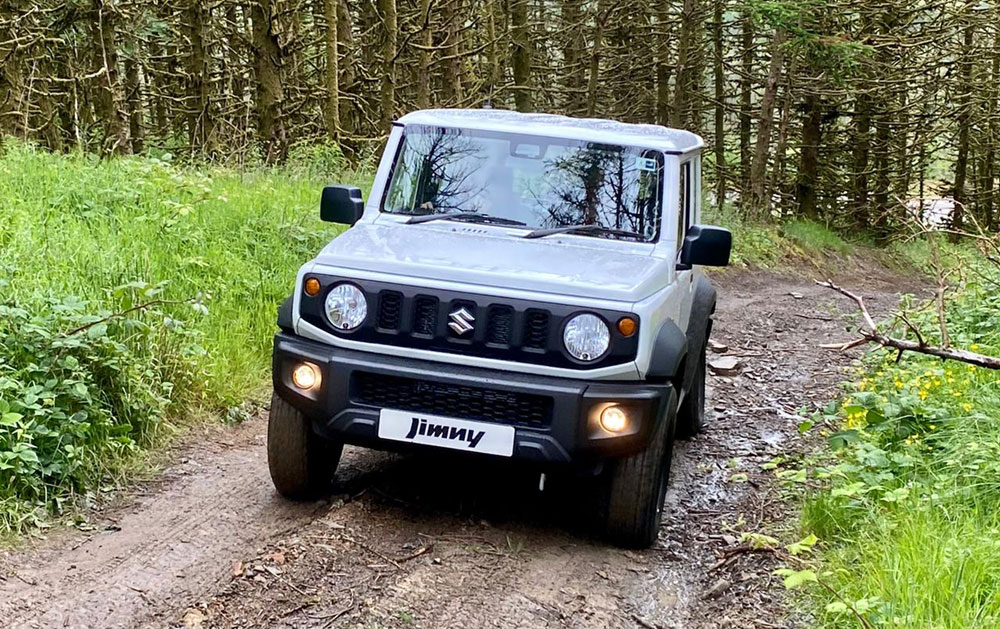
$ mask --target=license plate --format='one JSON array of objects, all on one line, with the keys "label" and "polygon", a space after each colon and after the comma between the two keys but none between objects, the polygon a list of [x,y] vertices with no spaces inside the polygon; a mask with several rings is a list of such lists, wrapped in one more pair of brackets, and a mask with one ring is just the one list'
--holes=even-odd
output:
[{"label": "license plate", "polygon": [[380,413],[378,428],[378,437],[385,439],[443,447],[464,451],[497,455],[509,457],[513,452],[515,429],[511,426],[415,413],[384,408]]}]

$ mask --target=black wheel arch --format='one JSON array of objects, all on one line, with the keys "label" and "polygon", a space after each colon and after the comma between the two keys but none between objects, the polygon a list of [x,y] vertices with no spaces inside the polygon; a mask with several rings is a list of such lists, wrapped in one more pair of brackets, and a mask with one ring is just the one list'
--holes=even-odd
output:
[{"label": "black wheel arch", "polygon": [[697,356],[703,350],[712,329],[712,318],[716,309],[717,294],[716,290],[704,275],[698,274],[695,280],[694,293],[687,329],[682,331],[674,321],[668,320],[661,326],[654,343],[647,379],[656,380],[672,380],[679,388],[678,394],[683,396],[690,387],[698,361],[689,359],[689,356]]},{"label": "black wheel arch", "polygon": [[279,305],[277,312],[277,326],[282,330],[288,332],[294,332],[293,325],[293,297],[289,296]]},{"label": "black wheel arch", "polygon": [[[717,299],[717,291],[705,276],[699,274],[695,280],[694,294],[686,334],[688,348],[691,356],[696,357],[704,350],[711,332]],[[689,389],[694,377],[697,366],[699,360],[687,360],[683,374],[683,383],[682,387],[685,392]]]}]

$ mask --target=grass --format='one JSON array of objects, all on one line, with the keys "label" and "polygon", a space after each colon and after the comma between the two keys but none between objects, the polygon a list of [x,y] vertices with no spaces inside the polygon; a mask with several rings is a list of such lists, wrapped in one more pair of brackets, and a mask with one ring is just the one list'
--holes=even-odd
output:
[{"label": "grass", "polygon": [[199,408],[219,412],[241,404],[265,388],[277,305],[291,292],[297,268],[339,231],[319,222],[317,209],[320,187],[334,178],[367,186],[367,176],[339,172],[337,155],[315,151],[284,169],[241,172],[217,168],[191,168],[143,157],[98,160],[86,155],[55,155],[18,143],[7,143],[0,152],[0,408],[0,532],[16,530],[34,521],[44,509],[60,511],[66,501],[88,494],[156,440],[171,423]]},{"label": "grass", "polygon": [[850,242],[833,229],[819,222],[803,219],[790,220],[782,223],[766,224],[747,220],[731,207],[727,206],[723,208],[714,208],[706,212],[706,221],[730,229],[733,233],[733,249],[730,263],[737,268],[753,267],[770,269],[793,266],[803,261],[821,265],[830,256],[848,256],[861,248],[868,247],[863,242]]},{"label": "grass", "polygon": [[[822,551],[816,570],[843,600],[813,586],[804,602],[814,609],[817,627],[860,626],[845,601],[876,627],[986,628],[1000,626],[1000,375],[995,371],[908,354],[897,362],[895,354],[879,351],[869,354],[843,400],[826,410],[826,425],[833,426],[829,449],[811,462],[802,508],[802,528],[819,538]],[[945,249],[949,265],[966,269],[964,283],[947,304],[952,345],[992,355],[1000,353],[1000,272],[962,248]],[[911,308],[910,316],[930,343],[939,343],[934,308]],[[926,260],[916,244],[909,253],[916,264]]]}]

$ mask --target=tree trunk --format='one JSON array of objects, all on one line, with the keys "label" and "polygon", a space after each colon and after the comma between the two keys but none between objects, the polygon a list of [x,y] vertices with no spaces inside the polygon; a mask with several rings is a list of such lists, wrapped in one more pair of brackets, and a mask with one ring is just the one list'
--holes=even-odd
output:
[{"label": "tree trunk", "polygon": [[888,236],[888,222],[891,209],[889,197],[890,179],[889,163],[891,134],[891,122],[885,106],[886,102],[882,100],[879,112],[875,118],[875,139],[872,149],[874,172],[874,187],[872,196],[874,215],[872,224],[877,235],[881,237]]},{"label": "tree trunk", "polygon": [[326,58],[325,79],[326,87],[325,120],[327,136],[331,142],[339,141],[340,125],[339,100],[340,96],[339,81],[338,21],[338,0],[323,0],[324,14],[326,23],[325,40],[325,52]]},{"label": "tree trunk", "polygon": [[[360,117],[356,100],[357,95],[355,62],[356,56],[356,49],[353,36],[353,20],[347,0],[339,0],[337,5],[338,11],[338,47],[342,55],[340,66],[339,88],[342,95],[348,95],[353,98],[348,101],[348,107],[340,107],[340,127],[341,133],[349,138],[357,133],[360,122]],[[343,141],[343,146],[349,151],[354,150],[354,143],[348,139]]]},{"label": "tree trunk", "polygon": [[587,116],[592,117],[596,115],[598,110],[598,88],[600,77],[601,58],[606,20],[608,16],[607,0],[598,0],[597,4],[594,34],[589,67],[589,74],[587,90]]},{"label": "tree trunk", "polygon": [[103,0],[94,0],[93,6],[95,13],[95,55],[100,74],[96,79],[98,85],[94,97],[94,103],[98,116],[106,123],[106,135],[102,150],[106,153],[127,153],[131,147],[128,141],[128,127],[122,111],[118,65],[116,23],[118,16],[114,7]]},{"label": "tree trunk", "polygon": [[852,213],[856,227],[865,228],[870,224],[870,220],[868,204],[869,198],[869,158],[871,142],[871,107],[868,95],[862,93],[857,96],[854,116],[855,128],[852,138],[853,147],[852,149],[853,157],[851,197]]},{"label": "tree trunk", "polygon": [[676,81],[674,95],[672,127],[683,128],[691,124],[693,118],[688,110],[689,97],[694,90],[694,84],[701,77],[695,77],[691,62],[695,40],[695,23],[697,16],[697,0],[684,0],[681,18],[681,24],[677,59]]},{"label": "tree trunk", "polygon": [[388,134],[394,117],[395,93],[395,60],[397,49],[397,23],[396,0],[378,0],[379,9],[381,14],[383,43],[382,48],[382,72],[379,104],[380,124],[379,132]]},{"label": "tree trunk", "polygon": [[129,113],[129,133],[131,140],[131,152],[138,154],[144,151],[144,107],[138,63],[131,59],[125,61],[125,72],[126,101]]},{"label": "tree trunk", "polygon": [[992,231],[996,225],[995,210],[997,191],[995,187],[997,151],[997,144],[1000,140],[1000,123],[997,119],[998,115],[998,100],[1000,100],[1000,27],[996,27],[991,72],[991,78],[988,89],[989,93],[987,107],[988,122],[987,127],[988,136],[984,160],[984,180],[987,184],[984,189],[983,206],[982,210],[984,227]]},{"label": "tree trunk", "polygon": [[656,6],[657,24],[658,28],[656,46],[657,57],[656,62],[656,123],[662,125],[670,124],[671,113],[670,90],[670,78],[672,73],[670,35],[670,17],[669,10],[670,4],[666,2],[659,2]]},{"label": "tree trunk", "polygon": [[714,92],[715,100],[714,123],[714,130],[716,178],[716,203],[721,208],[725,202],[726,190],[725,120],[725,82],[723,36],[723,20],[725,0],[714,0],[713,27],[712,32],[714,52]]},{"label": "tree trunk", "polygon": [[[19,122],[22,118],[16,114],[18,109],[17,103],[21,100],[21,89],[23,85],[21,74],[21,57],[17,41],[18,32],[14,27],[17,23],[12,19],[4,19],[0,24],[0,135],[19,135]],[[14,14],[13,10],[9,13]]]},{"label": "tree trunk", "polygon": [[740,94],[739,139],[740,163],[740,189],[741,203],[745,208],[749,208],[750,190],[750,176],[752,159],[751,146],[752,116],[752,87],[751,78],[753,74],[755,62],[753,21],[749,14],[743,20],[741,39],[741,63]]},{"label": "tree trunk", "polygon": [[769,71],[761,104],[757,138],[750,172],[751,194],[751,209],[759,219],[768,215],[770,203],[768,196],[766,173],[773,121],[773,117],[778,85],[783,63],[785,32],[779,28],[774,34]]},{"label": "tree trunk", "polygon": [[528,15],[528,0],[510,0],[511,32],[512,48],[512,65],[515,93],[515,106],[518,111],[527,112],[533,110],[533,96],[531,90],[532,45],[529,28]]},{"label": "tree trunk", "polygon": [[431,49],[433,45],[433,31],[430,24],[430,17],[431,5],[430,0],[420,0],[418,17],[421,21],[421,47],[418,52],[417,102],[418,109],[428,109],[431,105],[431,83],[429,79],[431,75]]},{"label": "tree trunk", "polygon": [[965,213],[969,208],[965,207],[969,200],[966,194],[966,184],[969,159],[969,143],[971,120],[971,78],[973,61],[974,21],[965,26],[964,33],[964,48],[959,60],[958,85],[958,142],[955,169],[954,209],[952,219],[953,228],[960,230],[964,227]]},{"label": "tree trunk", "polygon": [[494,100],[503,80],[503,68],[501,64],[499,46],[497,42],[497,23],[499,1],[495,0],[488,0],[487,11],[487,33],[489,44],[487,53],[488,71],[487,95],[489,106],[496,106]]},{"label": "tree trunk", "polygon": [[814,219],[818,217],[817,197],[818,177],[818,156],[821,137],[822,108],[819,96],[812,90],[807,88],[807,94],[805,98],[800,153],[800,161],[797,185],[798,212],[802,216]]},{"label": "tree trunk", "polygon": [[209,91],[209,70],[204,38],[204,29],[210,17],[209,13],[202,0],[188,0],[185,17],[190,47],[187,63],[188,92],[186,106],[187,111],[189,143],[192,153],[211,154],[212,130]]},{"label": "tree trunk", "polygon": [[581,0],[563,0],[561,4],[561,14],[565,36],[562,50],[563,54],[564,86],[565,93],[564,108],[568,115],[577,115],[586,112],[586,103],[584,95],[586,77],[585,70],[584,53],[586,46],[583,27],[583,13],[581,9]]},{"label": "tree trunk", "polygon": [[257,114],[258,137],[264,148],[265,158],[269,163],[284,159],[287,152],[287,140],[283,126],[281,107],[284,96],[281,69],[282,56],[277,35],[274,30],[272,21],[274,0],[256,0],[251,3],[252,41],[255,59]]},{"label": "tree trunk", "polygon": [[463,98],[462,79],[462,32],[461,27],[463,7],[460,0],[448,0],[442,7],[442,13],[445,24],[446,44],[444,48],[443,97],[444,104],[448,106],[456,106],[460,104]]},{"label": "tree trunk", "polygon": [[[768,184],[770,190],[780,195],[784,193],[784,184],[786,169],[786,160],[789,132],[789,125],[792,106],[792,93],[791,77],[795,77],[795,62],[794,57],[785,75],[789,78],[784,83],[784,93],[783,98],[776,98],[778,110],[777,115],[778,124],[777,133],[773,154],[771,175]],[[779,82],[778,89],[780,93],[782,86]]]}]

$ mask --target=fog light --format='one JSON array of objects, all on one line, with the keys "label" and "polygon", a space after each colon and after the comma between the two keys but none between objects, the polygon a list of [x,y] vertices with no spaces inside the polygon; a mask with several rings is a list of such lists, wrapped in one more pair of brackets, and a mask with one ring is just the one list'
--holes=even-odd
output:
[{"label": "fog light", "polygon": [[319,373],[315,367],[309,364],[304,363],[295,367],[292,373],[292,380],[295,386],[301,389],[306,390],[311,389],[319,385],[320,377]]},{"label": "fog light", "polygon": [[609,406],[603,410],[600,416],[600,422],[602,427],[607,431],[613,433],[619,433],[625,430],[628,426],[628,417],[623,409],[617,406]]}]

